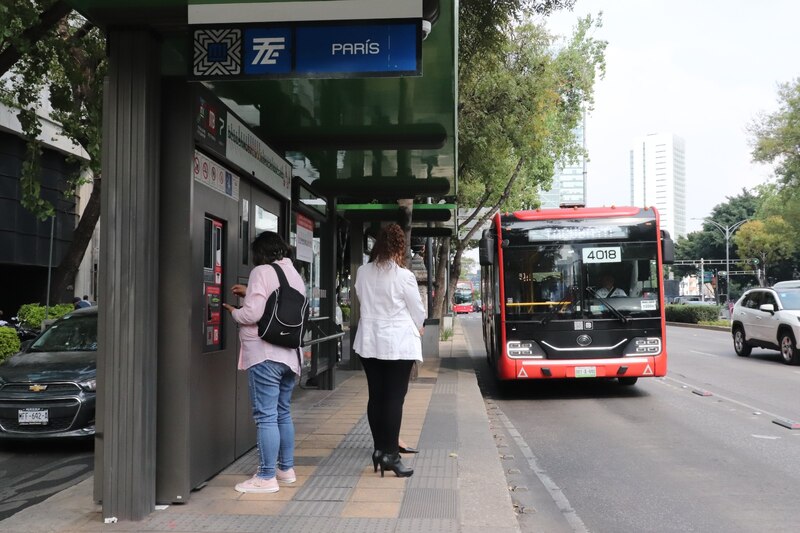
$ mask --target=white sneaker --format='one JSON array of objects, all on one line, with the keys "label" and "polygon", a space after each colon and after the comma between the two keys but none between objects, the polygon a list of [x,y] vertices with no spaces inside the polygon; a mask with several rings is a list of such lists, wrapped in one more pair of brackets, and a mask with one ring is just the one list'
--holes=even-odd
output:
[{"label": "white sneaker", "polygon": [[296,482],[296,476],[294,468],[290,468],[289,470],[283,471],[279,469],[276,469],[276,478],[279,483],[291,484]]},{"label": "white sneaker", "polygon": [[234,486],[236,491],[244,493],[272,493],[280,491],[277,478],[266,479],[256,476]]}]

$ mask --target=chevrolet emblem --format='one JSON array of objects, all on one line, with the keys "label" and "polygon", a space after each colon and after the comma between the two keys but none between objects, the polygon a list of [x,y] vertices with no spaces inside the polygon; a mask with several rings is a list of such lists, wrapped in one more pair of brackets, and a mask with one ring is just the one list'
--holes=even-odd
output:
[{"label": "chevrolet emblem", "polygon": [[29,386],[29,390],[33,392],[39,392],[43,391],[47,389],[47,385],[44,385],[34,384]]}]

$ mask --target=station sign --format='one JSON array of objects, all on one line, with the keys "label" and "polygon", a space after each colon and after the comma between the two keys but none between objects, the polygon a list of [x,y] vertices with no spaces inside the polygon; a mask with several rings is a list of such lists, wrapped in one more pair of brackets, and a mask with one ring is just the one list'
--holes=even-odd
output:
[{"label": "station sign", "polygon": [[302,23],[213,26],[192,26],[193,65],[190,80],[205,81],[288,78],[330,78],[418,76],[422,74],[421,61],[422,27],[420,18],[393,20]]}]

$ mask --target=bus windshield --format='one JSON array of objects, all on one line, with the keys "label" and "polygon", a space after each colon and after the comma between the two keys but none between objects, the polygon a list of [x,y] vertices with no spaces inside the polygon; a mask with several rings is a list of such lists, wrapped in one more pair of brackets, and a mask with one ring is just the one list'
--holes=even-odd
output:
[{"label": "bus windshield", "polygon": [[659,318],[659,287],[656,242],[604,242],[534,243],[506,247],[503,251],[503,264],[505,275],[505,312],[508,320],[531,320],[611,318],[622,316],[629,318]]}]

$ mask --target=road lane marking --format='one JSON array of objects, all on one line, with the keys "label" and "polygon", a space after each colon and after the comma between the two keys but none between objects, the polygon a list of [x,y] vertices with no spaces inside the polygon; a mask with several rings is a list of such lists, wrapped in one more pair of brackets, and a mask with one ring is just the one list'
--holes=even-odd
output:
[{"label": "road lane marking", "polygon": [[501,409],[497,405],[496,415],[521,451],[529,466],[549,493],[574,533],[589,533],[589,531],[584,523],[568,500],[563,491],[539,464],[538,460],[524,439]]},{"label": "road lane marking", "polygon": [[759,435],[755,434],[751,434],[752,437],[760,439],[773,440],[779,440],[780,438],[781,437],[775,436]]},{"label": "road lane marking", "polygon": [[692,353],[693,353],[706,356],[715,357],[719,357],[719,355],[710,353],[693,350],[689,350],[691,354]]},{"label": "road lane marking", "polygon": [[[716,397],[740,406],[747,408],[751,412],[757,411],[775,418],[789,418],[784,416],[776,414],[754,406],[717,393],[713,393]],[[696,387],[686,382],[667,376],[663,380],[670,380],[683,386],[690,389],[695,389]]]}]

